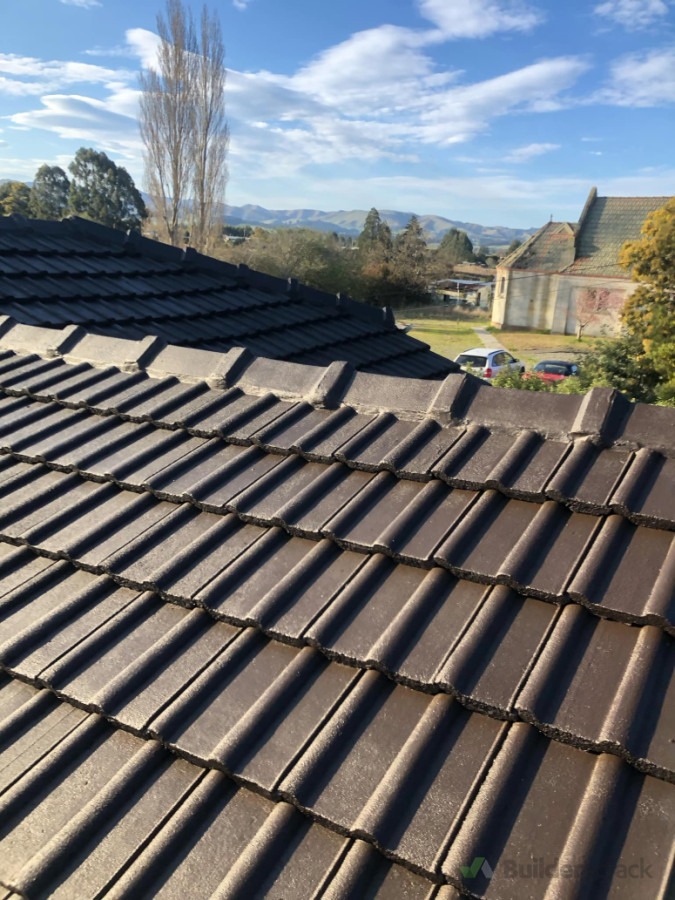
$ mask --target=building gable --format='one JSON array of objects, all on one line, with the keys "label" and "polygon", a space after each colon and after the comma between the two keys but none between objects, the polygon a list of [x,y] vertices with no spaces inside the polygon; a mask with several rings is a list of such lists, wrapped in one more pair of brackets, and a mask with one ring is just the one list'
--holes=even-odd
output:
[{"label": "building gable", "polygon": [[506,258],[500,261],[498,268],[535,271],[540,272],[558,272],[572,262],[574,258],[574,226],[566,222],[549,222]]}]

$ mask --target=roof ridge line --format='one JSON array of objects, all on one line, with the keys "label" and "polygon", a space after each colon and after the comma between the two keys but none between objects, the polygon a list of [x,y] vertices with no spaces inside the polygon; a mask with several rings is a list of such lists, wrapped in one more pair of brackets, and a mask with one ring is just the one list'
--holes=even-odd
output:
[{"label": "roof ridge line", "polygon": [[[657,408],[631,401],[614,389],[594,387],[584,395],[542,394],[495,387],[466,372],[448,374],[443,382],[360,372],[342,366],[328,377],[329,367],[259,357],[237,346],[224,353],[169,344],[153,335],[137,340],[101,335],[72,325],[57,329],[22,324],[7,316],[0,316],[0,348],[22,355],[35,354],[46,359],[62,358],[68,364],[88,363],[96,368],[114,367],[126,372],[141,372],[154,379],[173,378],[186,383],[205,383],[217,389],[236,386],[246,393],[260,396],[271,393],[282,400],[307,403],[321,409],[344,405],[361,412],[378,414],[387,411],[406,421],[436,420],[441,424],[476,424],[510,433],[527,428],[545,437],[571,439],[582,436],[600,446],[626,446],[638,449],[645,446],[672,456],[674,448],[666,445],[667,433],[657,428],[657,436],[642,437],[646,422],[634,437],[623,438],[628,420],[639,411],[641,424],[645,417],[641,410]],[[675,410],[659,408],[659,417],[675,420]],[[322,394],[321,382],[335,378],[335,383]]]}]

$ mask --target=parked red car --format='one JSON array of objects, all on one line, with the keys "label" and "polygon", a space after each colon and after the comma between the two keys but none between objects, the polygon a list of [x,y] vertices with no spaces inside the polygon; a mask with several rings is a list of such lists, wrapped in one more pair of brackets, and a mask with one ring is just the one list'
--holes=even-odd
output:
[{"label": "parked red car", "polygon": [[563,361],[549,360],[545,360],[538,363],[534,366],[530,374],[538,377],[546,381],[553,382],[560,381],[568,377],[573,376],[578,374],[579,368],[575,363]]}]

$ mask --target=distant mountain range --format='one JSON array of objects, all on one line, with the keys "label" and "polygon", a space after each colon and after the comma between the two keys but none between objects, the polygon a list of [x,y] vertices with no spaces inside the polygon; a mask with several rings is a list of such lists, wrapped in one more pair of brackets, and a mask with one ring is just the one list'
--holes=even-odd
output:
[{"label": "distant mountain range", "polygon": [[[259,225],[265,227],[304,227],[356,237],[362,231],[367,210],[351,210],[325,211],[310,209],[272,210],[258,205],[248,204],[243,206],[226,206],[225,221],[230,225]],[[454,227],[466,231],[476,250],[480,244],[496,248],[507,247],[515,238],[523,241],[539,229],[517,229],[504,226],[483,226],[478,224],[446,219],[435,215],[417,215],[430,244],[439,243],[445,233]],[[390,210],[379,210],[380,215],[389,225],[394,233],[403,230],[413,213]],[[148,194],[140,192],[147,205],[151,201]],[[11,179],[0,179],[0,184]],[[25,182],[29,188],[33,182]]]},{"label": "distant mountain range", "polygon": [[[340,234],[357,236],[362,229],[367,214],[367,210],[333,211],[323,211],[311,209],[272,210],[256,205],[228,206],[226,210],[226,222],[231,225],[258,225],[266,227],[305,227],[325,231],[335,231]],[[505,247],[515,239],[524,240],[538,229],[516,229],[503,226],[483,226],[478,224],[451,220],[435,215],[419,215],[418,217],[430,243],[438,243],[445,233],[455,226],[467,233],[475,247],[482,244],[492,247]],[[379,210],[381,216],[389,225],[394,233],[403,229],[413,213],[390,210]]]}]

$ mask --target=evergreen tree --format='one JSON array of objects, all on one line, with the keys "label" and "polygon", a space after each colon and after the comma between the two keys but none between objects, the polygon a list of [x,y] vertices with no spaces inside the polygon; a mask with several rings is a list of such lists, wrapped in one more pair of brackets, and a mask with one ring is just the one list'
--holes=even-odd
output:
[{"label": "evergreen tree", "polygon": [[463,231],[456,228],[451,228],[443,237],[436,252],[437,263],[447,269],[449,269],[462,262],[474,260],[473,245],[467,234]]},{"label": "evergreen tree", "polygon": [[140,230],[141,220],[147,216],[145,204],[130,175],[124,168],[115,164],[105,153],[81,147],[69,167],[72,177],[69,194],[69,205],[72,212],[113,228],[124,230],[131,229]]},{"label": "evergreen tree", "polygon": [[30,216],[30,190],[25,183],[17,181],[6,181],[0,187],[0,213],[3,215],[10,215],[14,214],[26,216]]},{"label": "evergreen tree", "polygon": [[394,256],[392,278],[393,284],[391,304],[395,305],[421,299],[427,292],[427,248],[423,230],[417,217],[413,215],[404,229],[398,234],[394,243]]},{"label": "evergreen tree", "polygon": [[391,261],[394,247],[394,242],[391,229],[387,222],[382,221],[379,231],[375,247],[375,251],[386,264]]},{"label": "evergreen tree", "polygon": [[518,239],[514,239],[509,245],[506,250],[504,256],[508,256],[521,246],[522,242]]},{"label": "evergreen tree", "polygon": [[30,193],[30,213],[34,218],[60,220],[67,212],[69,197],[70,182],[64,170],[57,166],[51,166],[44,164],[37,171]]},{"label": "evergreen tree", "polygon": [[365,220],[363,229],[357,240],[357,246],[364,255],[373,251],[380,253],[384,250],[391,249],[391,230],[387,224],[382,220],[378,211],[376,208],[371,208]]},{"label": "evergreen tree", "polygon": [[424,271],[426,258],[427,247],[423,230],[416,215],[413,215],[402,232],[398,234],[395,242],[396,258],[397,266],[414,279],[418,279]]}]

